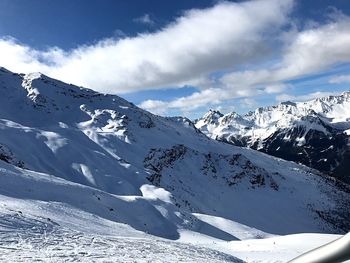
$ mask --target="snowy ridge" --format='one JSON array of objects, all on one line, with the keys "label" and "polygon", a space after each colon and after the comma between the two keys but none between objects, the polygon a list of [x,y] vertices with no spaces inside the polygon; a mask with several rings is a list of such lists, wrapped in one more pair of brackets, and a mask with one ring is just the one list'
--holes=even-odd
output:
[{"label": "snowy ridge", "polygon": [[219,112],[210,111],[201,118],[195,122],[196,127],[211,138],[241,146],[250,147],[284,159],[300,162],[323,172],[330,173],[346,182],[350,182],[350,178],[344,178],[343,174],[347,167],[343,166],[347,163],[349,152],[348,141],[349,139],[347,130],[350,128],[350,92],[345,92],[338,96],[330,96],[316,99],[306,102],[283,102],[275,106],[259,108],[242,116],[234,112],[223,115]]},{"label": "snowy ridge", "polygon": [[[17,261],[24,261],[23,255],[33,255],[29,248],[43,252],[42,260],[70,257],[74,259],[103,260],[96,250],[100,249],[108,251],[108,256],[118,262],[126,262],[136,259],[140,262],[154,261],[169,262],[184,260],[188,262],[240,262],[229,242],[258,238],[271,238],[277,235],[311,232],[340,234],[348,231],[349,188],[335,179],[320,176],[317,171],[254,151],[211,140],[197,129],[191,121],[183,117],[163,118],[145,111],[117,96],[102,94],[55,80],[41,74],[19,75],[0,68],[0,240],[0,254]],[[21,244],[22,253],[15,250],[17,244]],[[68,247],[74,248],[72,254],[67,253]],[[160,254],[158,250],[166,250],[166,254]],[[145,254],[143,249],[148,249],[150,253]]]},{"label": "snowy ridge", "polygon": [[[309,128],[328,133],[322,125],[317,125],[317,118],[334,129],[345,130],[350,128],[350,92],[345,92],[338,96],[332,96],[316,99],[306,102],[300,102],[296,103],[288,101],[280,103],[276,106],[272,106],[259,108],[242,116],[234,112],[224,115],[217,111],[211,110],[200,119],[196,121],[196,127],[212,137],[220,136],[226,132],[232,131],[232,135],[236,131],[237,135],[251,137],[251,144],[255,140],[269,136],[278,129],[288,128],[292,125],[299,122],[306,121],[301,125],[310,125]],[[313,116],[316,120],[312,119]]]}]

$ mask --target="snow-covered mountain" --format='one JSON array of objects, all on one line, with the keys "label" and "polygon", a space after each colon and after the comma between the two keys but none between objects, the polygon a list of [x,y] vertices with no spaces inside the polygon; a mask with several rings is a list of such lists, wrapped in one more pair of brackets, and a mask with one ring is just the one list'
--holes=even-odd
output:
[{"label": "snow-covered mountain", "polygon": [[[55,80],[41,74],[15,74],[1,67],[0,72],[0,161],[0,253],[8,260],[12,255],[25,257],[37,249],[44,249],[43,257],[60,258],[60,252],[75,247],[71,256],[80,259],[86,255],[92,260],[102,256],[95,251],[108,251],[108,256],[124,262],[137,257],[142,262],[152,261],[173,262],[182,258],[189,262],[240,262],[228,241],[262,238],[305,232],[332,233],[342,233],[349,230],[350,190],[347,186],[332,178],[319,175],[317,171],[255,151],[212,140],[198,130],[190,120],[181,117],[163,118],[145,111],[117,96],[102,94]],[[19,245],[25,252],[18,254],[10,253]]]},{"label": "snow-covered mountain", "polygon": [[195,122],[196,127],[211,138],[230,143],[236,145],[248,147],[288,160],[298,162],[341,179],[350,184],[350,92],[345,92],[338,96],[332,96],[320,98],[305,102],[294,103],[294,102],[283,102],[276,106],[259,108],[242,116],[234,112],[224,115],[217,111],[211,110],[200,119]]}]

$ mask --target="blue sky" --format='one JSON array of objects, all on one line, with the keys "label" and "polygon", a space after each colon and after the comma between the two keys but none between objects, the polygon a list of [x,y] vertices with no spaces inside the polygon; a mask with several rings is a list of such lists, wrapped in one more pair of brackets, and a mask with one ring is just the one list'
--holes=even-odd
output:
[{"label": "blue sky", "polygon": [[164,115],[185,115],[190,118],[198,117],[211,108],[218,109],[224,112],[233,111],[243,113],[261,106],[274,104],[284,100],[304,100],[349,90],[350,76],[350,2],[346,0],[299,1],[295,0],[219,1],[192,0],[174,1],[150,0],[146,1],[80,0],[0,0],[0,65],[16,72],[26,72],[38,71],[67,82],[88,87],[103,92],[117,94],[152,112]]}]

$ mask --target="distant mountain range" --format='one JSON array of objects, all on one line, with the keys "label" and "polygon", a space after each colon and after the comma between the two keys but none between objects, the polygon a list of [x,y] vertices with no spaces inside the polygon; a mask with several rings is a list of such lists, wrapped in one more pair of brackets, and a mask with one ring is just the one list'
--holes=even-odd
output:
[{"label": "distant mountain range", "polygon": [[335,177],[350,184],[350,92],[345,92],[338,96],[330,96],[297,103],[287,101],[274,106],[259,108],[244,115],[240,115],[234,112],[224,115],[217,111],[211,110],[200,119],[195,121],[195,126],[206,135],[214,139],[235,145],[252,148],[268,154],[305,165]]}]

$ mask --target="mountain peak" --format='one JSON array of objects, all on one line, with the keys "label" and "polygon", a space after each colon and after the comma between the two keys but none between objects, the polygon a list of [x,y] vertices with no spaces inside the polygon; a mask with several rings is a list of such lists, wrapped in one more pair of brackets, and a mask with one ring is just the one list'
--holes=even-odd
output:
[{"label": "mountain peak", "polygon": [[[123,112],[123,108],[135,108],[136,106],[115,95],[108,95],[97,92],[90,89],[80,87],[57,80],[38,72],[26,74],[19,74],[13,73],[5,68],[0,68],[0,76],[3,82],[0,82],[0,103],[2,107],[0,114],[0,118],[20,120],[22,124],[33,123],[33,116],[36,116],[37,125],[41,125],[44,123],[57,123],[57,121],[63,121],[67,123],[74,121],[83,121],[89,118],[88,114],[81,109],[91,110],[93,114],[99,108]],[[13,105],[16,105],[16,112]]]},{"label": "mountain peak", "polygon": [[1,66],[0,67],[0,71],[4,73],[11,73],[12,75],[12,72]]},{"label": "mountain peak", "polygon": [[220,118],[224,116],[220,111],[211,109],[202,117],[202,120],[206,123],[210,124],[217,123],[219,119]]},{"label": "mountain peak", "polygon": [[209,109],[210,110],[206,113],[208,114],[215,115],[213,114],[218,115],[221,117],[224,115],[218,110],[210,109]]},{"label": "mountain peak", "polygon": [[341,94],[343,96],[349,98],[350,96],[350,90],[348,91],[346,91]]},{"label": "mountain peak", "polygon": [[292,106],[296,106],[297,104],[295,102],[289,101],[285,101],[280,103],[282,105]]},{"label": "mountain peak", "polygon": [[[346,152],[350,152],[350,148],[347,147],[349,138],[345,135],[350,128],[350,92],[346,91],[340,95],[323,97],[304,102],[296,102],[286,101],[274,106],[261,107],[242,116],[237,115],[233,113],[221,117],[219,122],[214,121],[205,123],[201,122],[196,122],[195,126],[208,136],[214,139],[219,139],[238,146],[244,146],[263,151],[272,155],[294,161],[300,162],[324,172],[331,172],[339,170],[339,174],[343,173],[340,167],[346,167]],[[343,179],[349,182],[350,178]],[[337,156],[333,158],[329,158],[329,156]]]}]

